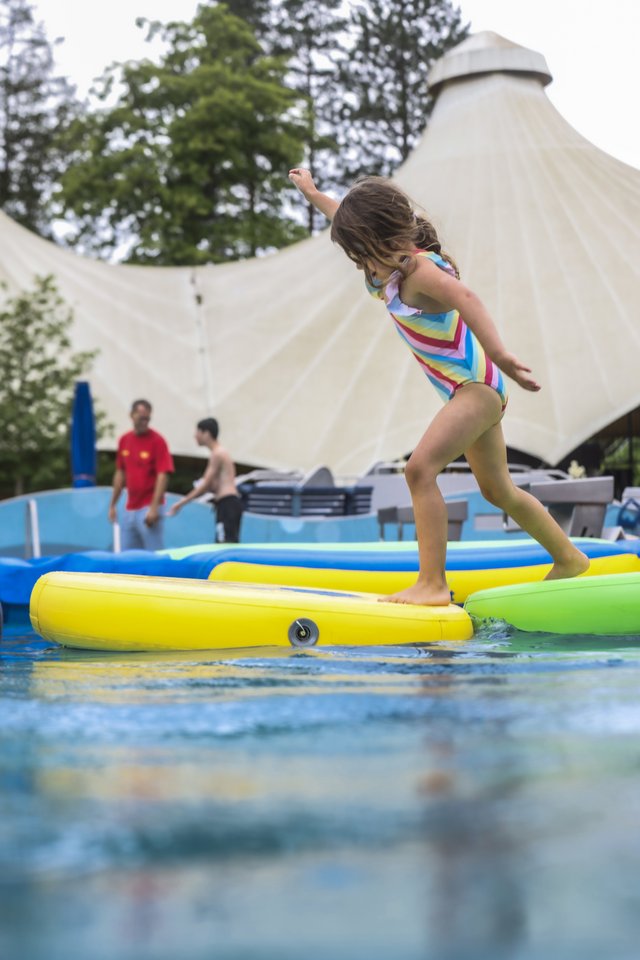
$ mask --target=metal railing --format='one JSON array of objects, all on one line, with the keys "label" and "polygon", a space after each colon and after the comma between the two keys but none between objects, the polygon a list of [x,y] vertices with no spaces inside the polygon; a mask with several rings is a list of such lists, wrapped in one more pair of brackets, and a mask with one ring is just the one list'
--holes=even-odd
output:
[{"label": "metal railing", "polygon": [[[25,558],[30,559],[37,559],[42,557],[42,550],[41,545],[38,504],[36,499],[30,498],[25,503]],[[117,554],[121,552],[121,531],[119,521],[113,524],[113,538],[112,551]]]},{"label": "metal railing", "polygon": [[34,499],[28,499],[25,505],[26,509],[25,520],[25,553],[28,558],[40,558],[42,555],[40,537],[37,501]]}]

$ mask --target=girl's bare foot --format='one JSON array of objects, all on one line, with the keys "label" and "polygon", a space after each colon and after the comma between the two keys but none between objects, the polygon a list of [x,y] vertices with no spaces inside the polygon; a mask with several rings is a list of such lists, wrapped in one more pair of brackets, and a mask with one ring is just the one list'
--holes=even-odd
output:
[{"label": "girl's bare foot", "polygon": [[449,589],[446,584],[442,587],[436,587],[418,582],[412,586],[395,594],[380,598],[384,602],[420,605],[446,606],[451,603],[451,594]]},{"label": "girl's bare foot", "polygon": [[588,557],[580,551],[576,549],[568,558],[562,561],[556,561],[551,569],[544,579],[551,580],[575,577],[587,571],[590,565],[590,561]]}]

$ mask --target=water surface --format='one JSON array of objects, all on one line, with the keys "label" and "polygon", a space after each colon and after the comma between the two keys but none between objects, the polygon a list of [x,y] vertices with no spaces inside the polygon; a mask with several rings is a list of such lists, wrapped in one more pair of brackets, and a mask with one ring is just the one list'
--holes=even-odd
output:
[{"label": "water surface", "polygon": [[54,649],[15,625],[0,643],[0,956],[18,960],[246,960],[544,960],[636,960],[640,952],[640,638],[574,638],[519,634],[493,625],[468,643],[408,647],[298,651],[260,649],[226,652],[140,655],[104,654]]}]

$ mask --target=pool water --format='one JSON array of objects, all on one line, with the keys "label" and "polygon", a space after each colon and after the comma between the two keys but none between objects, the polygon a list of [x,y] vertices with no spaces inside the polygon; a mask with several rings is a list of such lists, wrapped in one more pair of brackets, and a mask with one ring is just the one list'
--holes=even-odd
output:
[{"label": "pool water", "polygon": [[16,960],[438,960],[637,960],[640,950],[640,638],[597,638],[527,635],[492,626],[467,643],[400,648],[283,651],[270,649],[169,655],[108,655],[52,648],[17,625],[0,642],[0,957]]}]

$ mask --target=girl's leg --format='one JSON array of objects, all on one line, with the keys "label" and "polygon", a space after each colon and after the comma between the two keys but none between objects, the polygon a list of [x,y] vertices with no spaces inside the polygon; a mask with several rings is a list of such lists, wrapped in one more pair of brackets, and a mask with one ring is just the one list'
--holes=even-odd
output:
[{"label": "girl's leg", "polygon": [[517,522],[519,526],[542,545],[552,556],[554,564],[546,579],[571,577],[584,572],[589,566],[589,559],[574,546],[554,519],[537,499],[514,485],[508,471],[506,449],[501,424],[497,423],[474,442],[465,453],[485,499],[503,510]]},{"label": "girl's leg", "polygon": [[481,384],[470,384],[457,391],[453,398],[440,410],[428,428],[408,461],[405,474],[411,492],[418,544],[420,569],[416,584],[385,599],[396,602],[446,606],[450,601],[450,592],[446,582],[445,571],[448,520],[446,506],[436,482],[437,476],[447,464],[458,457],[492,427],[501,418],[501,404],[499,396],[493,389]]}]

